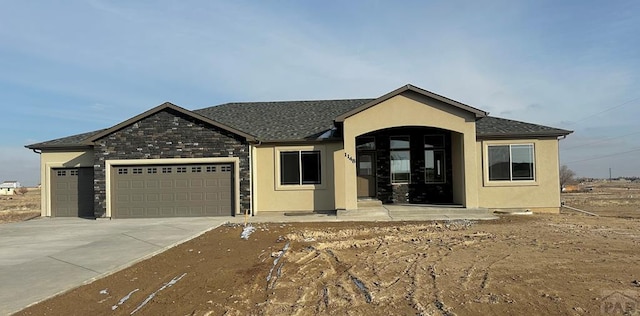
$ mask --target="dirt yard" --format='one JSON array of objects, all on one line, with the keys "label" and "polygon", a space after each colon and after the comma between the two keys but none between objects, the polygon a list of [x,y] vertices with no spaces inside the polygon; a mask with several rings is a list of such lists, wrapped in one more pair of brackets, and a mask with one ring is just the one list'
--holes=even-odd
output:
[{"label": "dirt yard", "polygon": [[28,192],[23,195],[0,196],[0,224],[5,223],[22,221],[34,218],[40,216],[40,206],[41,202],[40,197],[40,189],[36,188],[29,188]]},{"label": "dirt yard", "polygon": [[640,183],[610,182],[596,182],[592,183],[586,183],[579,186],[586,192],[572,193],[563,193],[562,198],[567,205],[595,213],[602,216],[629,217],[640,218]]},{"label": "dirt yard", "polygon": [[[256,229],[246,240],[242,239],[243,225],[223,226],[134,266],[26,309],[17,315],[350,315],[619,315],[640,312],[640,223],[638,197],[627,192],[619,195],[603,189],[599,191],[563,195],[563,199],[572,201],[573,206],[603,213],[608,216],[594,217],[571,211],[556,215],[537,215],[505,216],[496,221],[476,222],[465,221],[410,223],[337,223],[253,224]],[[605,195],[618,204],[607,205]]]}]

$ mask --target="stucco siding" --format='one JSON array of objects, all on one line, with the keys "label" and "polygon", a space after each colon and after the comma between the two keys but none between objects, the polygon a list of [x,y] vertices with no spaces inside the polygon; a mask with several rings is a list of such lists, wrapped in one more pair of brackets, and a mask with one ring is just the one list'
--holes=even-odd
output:
[{"label": "stucco siding", "polygon": [[[456,193],[454,195],[456,199],[462,199],[461,203],[467,207],[478,207],[476,159],[477,160],[475,144],[476,135],[474,114],[427,97],[409,92],[398,95],[345,119],[344,124],[344,160],[355,156],[355,137],[374,131],[388,128],[404,126],[421,126],[434,127],[455,132],[461,136],[456,138],[456,146],[461,146],[458,153],[464,156],[464,159],[457,160],[453,163],[464,170],[455,172],[454,179],[464,183],[464,188],[454,183]],[[345,209],[357,209],[356,167],[354,161],[344,161],[345,187]]]},{"label": "stucco siding", "polygon": [[[255,213],[275,211],[319,211],[336,209],[334,167],[334,158],[340,155],[342,147],[341,143],[323,143],[321,144],[279,145],[264,145],[256,146],[254,151],[254,174],[255,188],[258,193],[255,197],[253,206]],[[281,185],[279,181],[280,164],[278,156],[281,151],[310,151],[321,151],[321,184],[313,185]]]},{"label": "stucco siding", "polygon": [[[550,139],[525,139],[503,140],[483,140],[476,143],[477,152],[481,153],[482,160],[478,160],[478,170],[483,170],[478,176],[480,206],[492,209],[529,209],[535,212],[558,212],[560,205],[559,166],[558,145],[558,139],[552,138]],[[533,144],[535,155],[535,181],[519,181],[503,182],[489,181],[487,161],[487,145],[501,145],[502,144]]]}]

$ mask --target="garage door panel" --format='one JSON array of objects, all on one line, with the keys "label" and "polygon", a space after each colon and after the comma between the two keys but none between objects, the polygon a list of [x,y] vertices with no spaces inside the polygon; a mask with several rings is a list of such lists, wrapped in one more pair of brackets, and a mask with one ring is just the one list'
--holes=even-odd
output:
[{"label": "garage door panel", "polygon": [[189,183],[188,179],[176,179],[175,182],[175,188],[187,188],[189,187]]},{"label": "garage door panel", "polygon": [[[131,166],[115,166],[112,173],[115,186],[113,194],[115,200],[111,207],[112,217],[151,217],[204,216],[231,215],[233,208],[232,189],[233,179],[232,164],[202,164],[190,165],[177,165]],[[129,200],[122,199],[125,195]]]},{"label": "garage door panel", "polygon": [[145,182],[145,188],[158,188],[159,186],[159,181],[157,180],[148,180],[146,181]]},{"label": "garage door panel", "polygon": [[173,188],[174,186],[173,181],[171,180],[164,180],[160,181],[160,187],[163,188]]},{"label": "garage door panel", "polygon": [[174,194],[172,193],[163,193],[162,195],[161,193],[162,201],[165,202],[172,202],[176,199],[174,199]]},{"label": "garage door panel", "polygon": [[146,198],[147,202],[155,202],[159,201],[159,194],[152,193],[148,193],[147,195],[146,193]]},{"label": "garage door panel", "polygon": [[134,189],[141,189],[145,187],[144,185],[144,181],[140,180],[134,180],[132,181],[131,182],[131,188]]},{"label": "garage door panel", "polygon": [[131,186],[129,181],[118,181],[117,184],[117,188],[120,189],[130,189]]}]

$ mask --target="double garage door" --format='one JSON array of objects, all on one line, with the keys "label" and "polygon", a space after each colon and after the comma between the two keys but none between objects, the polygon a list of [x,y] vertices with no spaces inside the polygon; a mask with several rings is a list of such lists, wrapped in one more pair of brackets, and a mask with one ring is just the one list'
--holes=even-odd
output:
[{"label": "double garage door", "polygon": [[227,216],[232,215],[233,205],[233,164],[186,164],[182,165],[147,165],[113,166],[111,172],[111,210],[113,218],[177,217],[218,216]]}]

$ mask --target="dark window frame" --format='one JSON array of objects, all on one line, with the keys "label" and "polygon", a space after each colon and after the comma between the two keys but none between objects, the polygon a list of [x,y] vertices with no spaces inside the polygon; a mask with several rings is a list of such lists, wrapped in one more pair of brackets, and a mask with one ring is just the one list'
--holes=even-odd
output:
[{"label": "dark window frame", "polygon": [[[491,144],[487,145],[487,179],[491,182],[536,182],[536,162],[535,145],[532,143],[515,143],[513,144]],[[524,149],[528,152],[524,154],[529,161],[525,161],[521,162],[517,161],[514,162],[514,148],[517,150]],[[520,158],[515,160],[524,160]],[[521,152],[518,156],[522,156]],[[521,175],[525,173],[527,175]]]},{"label": "dark window frame", "polygon": [[280,168],[279,172],[280,176],[279,182],[281,186],[322,185],[322,155],[320,150],[284,150],[279,152],[280,164]]},{"label": "dark window frame", "polygon": [[[445,135],[439,134],[428,134],[424,136],[424,180],[426,184],[439,184],[446,183],[447,179],[446,174],[446,150]],[[432,153],[434,158],[433,162],[436,166],[433,167],[434,172],[434,176],[429,175],[430,168],[427,168],[427,153]],[[440,168],[441,175],[440,179],[436,179],[435,174],[437,174],[437,163],[436,157],[438,154],[442,157],[440,159],[441,163]],[[435,138],[439,138],[438,143],[440,144],[432,144],[433,142],[427,140],[430,138]]]},{"label": "dark window frame", "polygon": [[[411,184],[411,140],[410,136],[406,135],[395,135],[389,137],[390,163],[390,178],[392,184]],[[394,160],[405,160],[403,159],[394,159],[394,154],[397,156],[406,154],[409,168],[407,172],[394,172]],[[404,146],[398,147],[399,146],[394,146],[393,141],[396,140],[404,141],[405,138],[408,146]],[[402,178],[400,179],[395,175],[406,175],[406,179]]]}]

